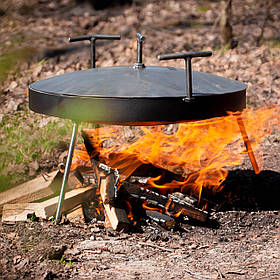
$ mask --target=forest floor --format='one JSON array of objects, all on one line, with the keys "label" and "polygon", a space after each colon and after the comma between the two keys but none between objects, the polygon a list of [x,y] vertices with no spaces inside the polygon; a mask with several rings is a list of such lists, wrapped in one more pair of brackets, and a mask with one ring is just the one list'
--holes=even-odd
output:
[{"label": "forest floor", "polygon": [[[28,110],[28,97],[25,92],[30,83],[56,75],[89,68],[89,47],[87,42],[68,44],[67,37],[85,34],[121,34],[122,41],[97,42],[97,66],[102,67],[114,65],[134,65],[136,58],[136,32],[142,32],[147,39],[144,44],[143,57],[145,65],[166,65],[183,68],[182,61],[158,62],[157,54],[186,51],[213,50],[213,57],[195,60],[193,70],[207,72],[248,83],[247,106],[252,109],[273,104],[280,107],[280,2],[275,1],[265,26],[264,38],[258,46],[257,42],[265,16],[265,7],[255,1],[233,1],[233,29],[235,38],[240,43],[234,50],[220,47],[218,22],[219,14],[218,1],[136,1],[134,5],[110,8],[96,11],[86,2],[77,6],[73,0],[53,1],[2,0],[0,4],[0,123],[0,172],[0,186],[6,183],[13,184],[38,174],[56,169],[61,155],[67,149],[72,123],[47,116],[42,116]],[[102,223],[85,224],[82,219],[56,226],[50,221],[30,221],[19,223],[0,223],[0,279],[124,279],[276,279],[280,279],[279,229],[280,143],[280,132],[276,130],[262,142],[264,166],[260,175],[255,175],[248,159],[241,165],[231,169],[225,183],[225,190],[232,192],[231,200],[224,202],[218,211],[211,214],[209,223],[205,225],[187,222],[172,231],[168,231],[152,223],[143,224],[135,231],[120,233],[105,229]]]}]

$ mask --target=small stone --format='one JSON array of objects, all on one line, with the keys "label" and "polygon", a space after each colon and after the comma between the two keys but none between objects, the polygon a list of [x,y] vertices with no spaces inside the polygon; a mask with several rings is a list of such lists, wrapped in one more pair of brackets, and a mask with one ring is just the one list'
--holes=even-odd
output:
[{"label": "small stone", "polygon": [[22,257],[19,255],[15,256],[13,259],[13,263],[14,265],[18,264],[21,260]]},{"label": "small stone", "polygon": [[7,90],[10,91],[11,91],[17,87],[18,85],[19,84],[15,81],[12,81]]},{"label": "small stone", "polygon": [[37,78],[42,70],[42,66],[40,63],[40,65],[36,67],[33,71],[32,76],[33,78]]},{"label": "small stone", "polygon": [[7,111],[16,111],[18,107],[19,103],[18,105],[14,100],[10,100],[8,104],[7,105]]},{"label": "small stone", "polygon": [[195,249],[199,246],[197,244],[193,243],[189,246],[189,249],[193,250],[191,249]]},{"label": "small stone", "polygon": [[39,169],[39,165],[37,161],[34,161],[28,164],[29,170],[29,176],[31,176],[35,175],[37,170]]},{"label": "small stone", "polygon": [[17,270],[21,270],[25,265],[29,264],[29,258],[28,257],[24,259],[18,263],[15,267]]},{"label": "small stone", "polygon": [[91,232],[98,233],[101,231],[100,228],[96,227],[92,228],[91,227]]},{"label": "small stone", "polygon": [[178,249],[182,247],[178,244],[172,243],[169,245],[169,248],[174,249]]},{"label": "small stone", "polygon": [[6,41],[5,44],[6,47],[12,46],[10,45],[12,44],[11,41]]}]

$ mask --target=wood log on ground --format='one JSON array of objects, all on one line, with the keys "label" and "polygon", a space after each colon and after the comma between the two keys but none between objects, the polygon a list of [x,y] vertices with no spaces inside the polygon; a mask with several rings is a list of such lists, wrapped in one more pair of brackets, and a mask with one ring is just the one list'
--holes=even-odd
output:
[{"label": "wood log on ground", "polygon": [[119,231],[123,230],[127,230],[129,226],[129,221],[125,210],[121,208],[113,206],[113,201],[115,198],[115,182],[116,184],[114,173],[110,172],[112,173],[107,174],[99,169],[97,172],[99,173],[98,177],[100,178],[100,192],[104,207],[107,217],[113,229]]},{"label": "wood log on ground", "polygon": [[61,173],[58,171],[54,171],[50,173],[45,175],[41,175],[34,179],[17,186],[5,191],[0,194],[0,216],[4,204],[11,203],[21,202],[22,203],[31,202],[53,194],[56,192],[57,182],[60,181]]},{"label": "wood log on ground", "polygon": [[67,220],[69,220],[71,222],[75,223],[77,221],[83,221],[84,223],[85,219],[82,205],[78,205],[78,206],[70,210],[67,214]]},{"label": "wood log on ground", "polygon": [[[59,197],[58,196],[39,203],[28,203],[6,204],[4,205],[2,215],[2,222],[19,221],[23,221],[28,219],[28,214],[34,214],[34,216],[39,217],[44,219],[48,219],[55,216],[56,211]],[[90,187],[75,189],[70,191],[66,193],[62,208],[62,213],[65,213],[69,212],[76,207],[84,202],[85,198],[87,200],[91,193],[94,193],[95,186],[88,186]]]}]

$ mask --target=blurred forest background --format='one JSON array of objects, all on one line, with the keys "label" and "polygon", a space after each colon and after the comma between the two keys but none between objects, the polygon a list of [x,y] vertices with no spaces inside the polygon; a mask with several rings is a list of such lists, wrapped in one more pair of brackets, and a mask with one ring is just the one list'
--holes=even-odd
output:
[{"label": "blurred forest background", "polygon": [[[88,42],[69,44],[68,37],[89,34],[121,34],[122,41],[104,42],[97,42],[97,67],[116,65],[133,65],[136,60],[136,31],[146,36],[143,52],[143,60],[146,65],[164,65],[183,67],[181,61],[170,61],[160,64],[156,55],[172,52],[212,50],[214,54],[211,58],[197,59],[193,65],[194,70],[207,72],[242,81],[248,84],[247,107],[257,107],[271,103],[280,105],[280,1],[274,0],[165,0],[117,0],[111,1],[85,0],[1,0],[0,5],[0,175],[0,192],[36,175],[56,169],[65,155],[71,134],[71,121],[37,114],[29,111],[26,91],[30,83],[56,75],[89,68],[90,63],[89,46]],[[278,142],[280,137],[276,134],[275,138]],[[90,124],[83,124],[84,128]]]}]

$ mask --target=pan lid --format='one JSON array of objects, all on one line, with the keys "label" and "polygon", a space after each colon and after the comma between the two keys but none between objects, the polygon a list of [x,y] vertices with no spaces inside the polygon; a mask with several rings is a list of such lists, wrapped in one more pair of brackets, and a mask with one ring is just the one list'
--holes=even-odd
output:
[{"label": "pan lid", "polygon": [[[36,82],[30,85],[30,89],[41,93],[65,96],[73,96],[99,98],[97,97],[108,98],[186,98],[186,86],[185,82],[186,76],[184,69],[168,67],[150,66],[136,69],[129,66],[120,66],[118,67],[112,67],[98,68],[80,71],[64,74]],[[207,73],[192,71],[192,97],[201,96],[218,95],[230,93],[236,93],[245,91],[247,87],[244,83]]]},{"label": "pan lid", "polygon": [[126,123],[139,124],[174,122],[214,117],[226,115],[228,111],[240,111],[246,107],[246,84],[238,81],[225,78],[215,75],[191,70],[191,58],[211,56],[212,52],[190,52],[159,55],[158,60],[185,59],[185,70],[171,67],[145,66],[142,61],[142,44],[145,38],[141,34],[137,34],[138,41],[137,60],[135,66],[122,66],[95,68],[95,39],[117,39],[121,37],[114,35],[92,35],[70,38],[70,41],[76,41],[90,39],[92,48],[92,69],[74,72],[60,75],[33,83],[29,87],[29,106],[32,111],[76,120],[106,123],[122,124]]}]

